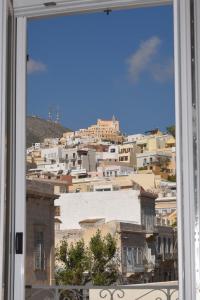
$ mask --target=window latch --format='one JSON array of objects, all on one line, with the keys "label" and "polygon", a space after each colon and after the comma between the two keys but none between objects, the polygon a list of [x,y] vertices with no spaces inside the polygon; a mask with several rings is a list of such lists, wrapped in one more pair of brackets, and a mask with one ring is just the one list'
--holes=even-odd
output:
[{"label": "window latch", "polygon": [[108,15],[113,11],[111,9],[107,9],[103,11],[105,12],[103,13],[106,13]]},{"label": "window latch", "polygon": [[43,6],[50,7],[56,6],[56,2],[52,1],[43,3],[45,5]]},{"label": "window latch", "polygon": [[16,254],[23,254],[23,232],[18,232],[16,233],[15,246],[16,250]]}]

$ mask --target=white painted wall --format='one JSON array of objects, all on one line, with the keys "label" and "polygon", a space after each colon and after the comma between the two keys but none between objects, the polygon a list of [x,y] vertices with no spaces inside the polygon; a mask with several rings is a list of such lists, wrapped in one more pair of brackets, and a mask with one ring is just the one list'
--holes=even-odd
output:
[{"label": "white painted wall", "polygon": [[136,142],[136,141],[141,139],[145,137],[145,135],[143,134],[134,134],[132,135],[128,135],[127,137],[127,141],[130,142]]},{"label": "white painted wall", "polygon": [[60,160],[58,159],[62,157],[62,151],[63,149],[59,147],[55,147],[51,148],[45,148],[41,149],[41,156],[42,158],[46,157],[47,160],[52,160],[50,159],[58,160]]},{"label": "white painted wall", "polygon": [[114,160],[118,160],[118,153],[104,152],[96,152],[96,158],[97,162],[99,160],[107,160],[111,159]]},{"label": "white painted wall", "polygon": [[112,164],[114,165],[108,165],[97,167],[98,176],[102,177],[102,176],[106,177],[113,176],[126,176],[135,173],[134,168],[126,166],[120,166],[116,165]]},{"label": "white painted wall", "polygon": [[62,223],[60,227],[61,230],[68,229],[75,229],[80,228],[79,223],[82,220],[96,218],[105,218],[106,222],[113,220],[132,222],[136,224],[141,224],[141,217],[140,200],[138,196],[140,192],[135,190],[128,190],[126,191],[119,191],[97,192],[72,193],[62,194],[59,199],[55,200],[55,204],[60,206],[61,215],[60,220],[61,218]]},{"label": "white painted wall", "polygon": [[38,164],[38,165],[37,169],[48,172],[55,172],[57,175],[57,172],[62,170],[62,171],[66,172],[68,171],[66,163],[56,163],[52,164],[48,163],[43,163],[45,164]]}]

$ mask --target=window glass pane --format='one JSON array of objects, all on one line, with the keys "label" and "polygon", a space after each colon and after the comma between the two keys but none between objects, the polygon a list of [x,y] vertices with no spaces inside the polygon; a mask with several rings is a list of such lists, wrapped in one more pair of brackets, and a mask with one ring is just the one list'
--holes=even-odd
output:
[{"label": "window glass pane", "polygon": [[39,270],[44,271],[45,262],[44,261],[45,257],[44,248],[44,243],[43,232],[37,231],[35,233],[35,270]]},{"label": "window glass pane", "polygon": [[[44,300],[51,289],[67,299],[101,299],[97,294],[92,298],[88,285],[97,286],[122,285],[147,284],[173,281],[175,291],[177,287],[177,265],[176,194],[176,148],[174,98],[173,33],[172,6],[162,6],[149,8],[109,11],[87,14],[65,16],[51,19],[31,20],[28,27],[29,39],[27,70],[28,85],[27,122],[27,233],[26,284],[33,290],[38,285],[50,288],[41,290]],[[59,287],[70,285],[82,286],[79,291],[72,292]],[[159,294],[155,296],[160,299],[164,296]]]}]

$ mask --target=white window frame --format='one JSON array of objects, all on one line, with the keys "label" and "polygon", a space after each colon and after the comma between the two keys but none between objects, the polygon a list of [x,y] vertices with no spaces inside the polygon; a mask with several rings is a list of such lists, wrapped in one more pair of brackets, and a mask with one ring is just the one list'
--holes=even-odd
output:
[{"label": "white window frame", "polygon": [[7,56],[6,55],[7,49],[6,45],[7,37],[7,15],[8,9],[6,1],[0,1],[0,146],[0,204],[0,239],[2,242],[2,248],[0,245],[0,299],[2,298],[3,292],[3,270],[4,266],[3,262],[4,252],[4,241],[5,219],[4,215],[5,209],[5,192],[6,170],[5,162],[6,158],[6,150],[5,146],[6,142],[6,135],[5,133],[6,123],[6,67]]},{"label": "white window frame", "polygon": [[[198,198],[200,194],[199,184],[200,178],[199,157],[200,125],[199,115],[200,109],[199,100],[200,94],[200,0],[193,0],[195,5],[194,24],[195,47],[196,53],[195,59],[192,63],[191,46],[191,27],[190,0],[89,0],[54,0],[56,6],[48,7],[43,4],[48,1],[36,0],[14,0],[14,15],[16,19],[16,110],[16,144],[12,146],[15,153],[14,183],[15,189],[15,217],[14,222],[15,232],[25,232],[25,151],[26,75],[26,35],[27,19],[55,15],[69,14],[79,12],[92,12],[106,9],[143,7],[151,5],[173,4],[174,12],[174,49],[175,71],[176,138],[177,148],[177,183],[178,239],[179,245],[178,249],[179,259],[179,298],[183,300],[200,299],[200,257],[199,224],[200,211]],[[0,82],[0,191],[0,237],[3,242],[5,224],[4,209],[6,173],[5,166],[5,129],[6,103],[7,99],[6,90],[6,74],[7,6],[8,0],[0,0],[0,46]],[[24,266],[25,258],[24,254],[14,254],[14,279],[13,284],[14,296],[11,300],[24,300]],[[0,247],[0,298],[2,293],[3,254],[4,244],[2,243]],[[191,73],[192,65],[195,66],[195,73]]]}]

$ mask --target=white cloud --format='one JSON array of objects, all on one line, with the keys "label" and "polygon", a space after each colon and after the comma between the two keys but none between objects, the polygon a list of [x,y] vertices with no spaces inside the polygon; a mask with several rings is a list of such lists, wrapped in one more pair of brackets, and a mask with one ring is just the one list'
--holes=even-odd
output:
[{"label": "white cloud", "polygon": [[149,66],[151,62],[152,59],[158,51],[158,49],[161,43],[161,41],[158,37],[154,36],[143,42],[142,41],[138,49],[132,54],[128,60],[129,72],[130,77],[133,82],[136,82],[139,78],[142,72],[146,70]]},{"label": "white cloud", "polygon": [[29,61],[27,63],[27,73],[30,74],[38,72],[42,72],[46,71],[47,67],[45,64],[39,61],[37,61],[33,59],[29,59]]},{"label": "white cloud", "polygon": [[151,72],[154,79],[159,82],[164,82],[173,78],[174,74],[174,63],[173,59],[169,59],[160,64],[152,64]]}]

